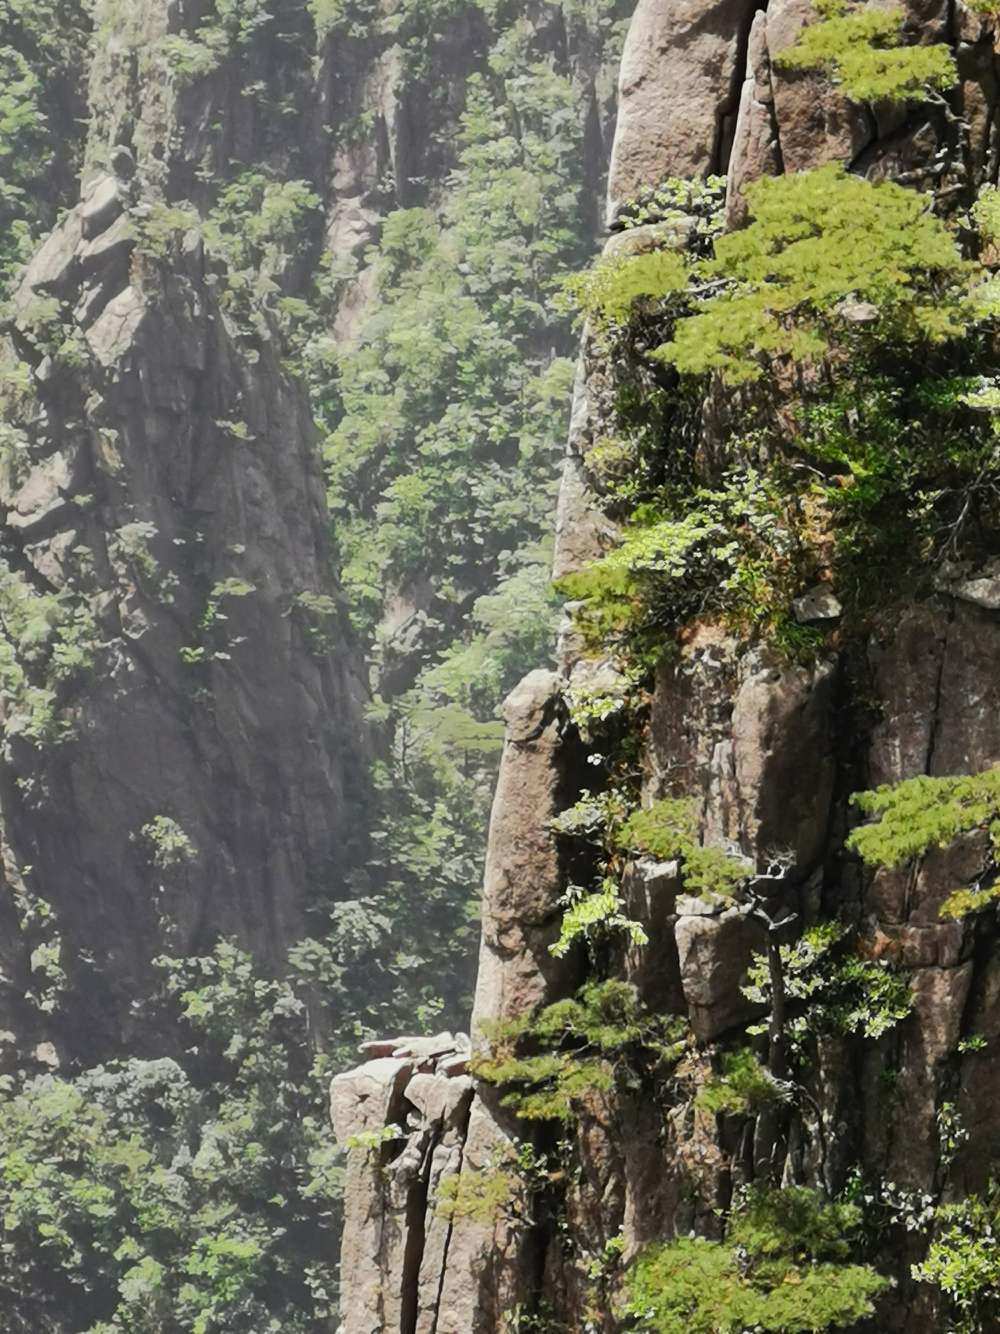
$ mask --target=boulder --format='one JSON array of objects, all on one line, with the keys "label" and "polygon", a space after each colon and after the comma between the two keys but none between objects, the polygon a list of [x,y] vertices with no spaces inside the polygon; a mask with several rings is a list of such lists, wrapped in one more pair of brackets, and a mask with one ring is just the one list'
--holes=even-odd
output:
[{"label": "boulder", "polygon": [[379,1129],[402,1119],[403,1109],[402,1101],[404,1089],[413,1069],[412,1061],[386,1057],[370,1061],[354,1070],[336,1076],[330,1085],[330,1115],[337,1141],[342,1144],[353,1136]]},{"label": "boulder", "polygon": [[755,9],[754,0],[638,0],[626,41],[619,77],[619,110],[608,183],[608,221],[612,226],[623,203],[655,188],[668,177],[697,177],[724,170],[723,143],[729,148],[742,73],[737,64]]},{"label": "boulder", "polygon": [[842,606],[829,585],[818,584],[799,597],[792,600],[792,609],[796,621],[801,624],[807,624],[835,620],[842,616]]},{"label": "boulder", "polygon": [[113,175],[101,175],[93,181],[85,193],[80,209],[81,232],[84,238],[89,239],[97,236],[108,229],[123,211],[124,203],[121,185]]},{"label": "boulder", "polygon": [[743,996],[740,989],[754,952],[765,947],[762,928],[737,909],[733,908],[714,915],[679,916],[676,923],[675,934],[683,990],[693,1031],[701,1041],[712,1041],[733,1027],[747,1023],[759,1012],[759,1008]]}]

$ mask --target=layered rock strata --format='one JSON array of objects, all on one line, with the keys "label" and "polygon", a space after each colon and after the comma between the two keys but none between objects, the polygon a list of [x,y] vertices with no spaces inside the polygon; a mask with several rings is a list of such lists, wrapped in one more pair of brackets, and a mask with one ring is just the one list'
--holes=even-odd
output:
[{"label": "layered rock strata", "polygon": [[[954,1198],[983,1187],[999,1151],[995,1065],[960,1045],[964,1034],[997,1040],[995,942],[972,926],[941,922],[937,909],[980,850],[966,843],[925,858],[915,870],[867,874],[842,851],[853,791],[918,775],[976,772],[1000,761],[995,570],[959,571],[928,601],[888,608],[866,643],[831,651],[812,668],[788,667],[761,649],[747,650],[714,624],[696,624],[683,636],[679,654],[657,674],[643,756],[644,800],[694,792],[704,841],[741,850],[763,874],[777,850],[791,871],[781,882],[785,905],[805,923],[849,909],[872,956],[891,959],[910,974],[915,1010],[892,1037],[862,1049],[840,1039],[823,1039],[811,1088],[829,1161],[822,1165],[799,1145],[799,1173],[840,1187],[850,1165],[907,1190]],[[517,1327],[511,1312],[523,1309],[573,1331],[616,1328],[611,1295],[595,1310],[593,1275],[610,1240],[629,1258],[646,1242],[696,1231],[714,1237],[737,1176],[738,1149],[696,1101],[714,1041],[736,1034],[754,1013],[739,987],[760,937],[748,917],[682,896],[673,864],[637,861],[624,880],[627,909],[647,927],[649,946],[625,952],[620,969],[652,1010],[687,1016],[697,1040],[676,1076],[679,1093],[665,1106],[640,1091],[592,1095],[571,1131],[573,1167],[562,1195],[561,1228],[506,1209],[494,1226],[454,1219],[433,1321],[379,1327],[485,1334]],[[997,179],[997,26],[963,5],[908,3],[906,23],[919,40],[950,42],[962,77],[947,113],[938,106],[887,112],[854,107],[818,76],[781,74],[771,58],[791,44],[812,11],[806,0],[772,0],[762,7],[731,0],[640,0],[626,49],[608,203],[613,226],[627,201],[652,190],[666,177],[727,172],[729,222],[743,221],[745,185],[761,175],[839,162],[870,177],[973,190]],[[547,820],[587,784],[580,737],[561,718],[560,693],[611,668],[586,660],[569,632],[556,676],[533,674],[511,698],[483,904],[483,951],[472,1037],[482,1019],[508,1019],[569,994],[577,980],[545,951],[567,875]],[[590,483],[586,456],[605,430],[606,368],[587,343],[578,380],[566,470],[557,519],[557,573],[578,569],[604,549],[614,532]],[[929,1290],[909,1280],[910,1244],[902,1233],[894,1244],[896,1289],[878,1328],[928,1334],[943,1327]],[[490,1144],[497,1162],[513,1131],[489,1088],[473,1091],[466,1145]],[[949,1167],[940,1157],[936,1119],[947,1102],[968,1132]],[[438,1205],[429,1187],[409,1236],[416,1249]],[[349,1302],[343,1334],[373,1334],[373,1296],[362,1320]],[[411,1279],[380,1259],[374,1286],[388,1293]],[[357,1254],[348,1228],[343,1280],[351,1293]],[[402,1161],[415,1142],[411,1135],[391,1150]],[[819,613],[835,620],[839,608],[825,600]],[[460,1172],[474,1171],[469,1147]]]}]

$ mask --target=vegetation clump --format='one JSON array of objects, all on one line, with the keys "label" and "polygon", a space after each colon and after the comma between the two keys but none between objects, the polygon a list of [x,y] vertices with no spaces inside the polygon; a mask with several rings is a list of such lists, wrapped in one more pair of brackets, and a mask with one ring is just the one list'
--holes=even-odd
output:
[{"label": "vegetation clump", "polygon": [[46,1331],[64,1328],[65,1313],[90,1334],[182,1328],[203,1334],[240,1327],[268,1334],[307,1334],[333,1318],[337,1292],[334,1251],[339,1215],[340,1173],[324,1107],[326,1070],[310,1049],[307,1009],[292,985],[259,975],[247,953],[222,941],[210,955],[190,960],[160,959],[163,991],[149,1006],[166,1006],[172,1022],[191,1039],[182,1057],[124,1058],[81,1072],[3,1080],[0,1090],[0,1215],[3,1221],[0,1273],[5,1313],[20,1330]]},{"label": "vegetation clump", "polygon": [[[909,975],[886,961],[867,958],[850,945],[850,931],[839,922],[823,922],[806,929],[793,943],[779,945],[784,1002],[787,1007],[787,1037],[793,1051],[802,1051],[807,1038],[820,1034],[855,1035],[874,1042],[910,1015],[913,1004]],[[773,1003],[773,987],[769,960],[765,954],[756,954],[742,992],[751,1000],[770,1007]]]},{"label": "vegetation clump", "polygon": [[864,815],[878,817],[852,831],[847,843],[868,865],[896,868],[935,849],[945,849],[962,836],[980,832],[988,837],[983,866],[971,884],[956,889],[940,907],[941,918],[960,919],[987,908],[1000,900],[998,853],[1000,849],[1000,768],[993,768],[977,774],[936,777],[924,775],[853,796],[852,800]]},{"label": "vegetation clump", "polygon": [[994,1182],[984,1194],[974,1194],[959,1202],[939,1206],[935,1215],[936,1230],[925,1259],[912,1268],[913,1277],[923,1283],[933,1284],[946,1294],[952,1306],[954,1322],[950,1327],[960,1334],[985,1334],[1000,1322],[1000,1192]]},{"label": "vegetation clump", "polygon": [[575,997],[546,1006],[537,1015],[483,1026],[489,1045],[489,1053],[473,1056],[469,1069],[479,1078],[508,1090],[500,1100],[525,1120],[573,1121],[586,1097],[611,1090],[618,1070],[632,1063],[647,1069],[672,1068],[686,1047],[686,1024],[675,1017],[649,1015],[638,1002],[634,988],[622,981],[588,982]]},{"label": "vegetation clump", "polygon": [[[606,556],[560,581],[559,592],[581,605],[575,613],[588,642],[614,646],[626,659],[648,666],[665,651],[677,629],[698,616],[718,616],[742,638],[767,639],[789,658],[813,656],[824,640],[823,627],[800,622],[794,604],[803,591],[820,583],[836,591],[845,624],[856,624],[890,588],[916,587],[941,561],[992,550],[1000,539],[1000,469],[996,467],[995,395],[988,350],[997,302],[990,271],[969,256],[968,237],[935,213],[931,197],[890,182],[872,183],[832,165],[764,180],[748,188],[749,225],[709,239],[706,251],[671,251],[661,288],[624,277],[620,305],[613,296],[614,268],[597,272],[589,294],[593,310],[605,312],[636,369],[618,383],[621,438],[599,443],[596,458],[622,458],[600,482],[621,526],[621,540]],[[730,469],[707,468],[698,425],[705,388],[720,382],[746,395],[740,434],[726,443]],[[978,235],[970,249],[990,243],[996,229],[991,192],[985,192],[972,214]],[[659,415],[671,440],[671,455],[647,444],[637,421]]]},{"label": "vegetation clump", "polygon": [[657,1334],[739,1334],[750,1329],[783,1334],[809,1334],[849,1327],[874,1313],[876,1299],[891,1283],[869,1265],[849,1263],[862,1212],[852,1204],[826,1201],[818,1192],[802,1187],[750,1192],[731,1218],[725,1243],[690,1237],[646,1248],[632,1265],[626,1279],[626,1310],[639,1327]]},{"label": "vegetation clump", "polygon": [[815,8],[820,20],[806,27],[791,47],[777,53],[773,60],[778,69],[793,71],[818,71],[829,77],[851,100],[864,103],[933,100],[956,84],[958,76],[951,50],[946,44],[905,44],[903,10],[896,7],[886,9],[848,4],[847,0],[816,0]]},{"label": "vegetation clump", "polygon": [[789,1102],[791,1089],[773,1077],[750,1048],[741,1048],[722,1055],[720,1072],[704,1084],[697,1095],[697,1104],[712,1114],[751,1116],[776,1103]]},{"label": "vegetation clump", "polygon": [[664,798],[630,815],[623,825],[619,838],[621,846],[632,851],[647,853],[661,861],[678,860],[679,873],[686,892],[698,896],[729,898],[752,876],[753,868],[748,859],[722,849],[701,844],[699,840],[696,804],[692,798]]},{"label": "vegetation clump", "polygon": [[747,188],[747,200],[752,220],[746,228],[718,237],[713,257],[698,272],[705,281],[721,280],[719,290],[701,297],[692,313],[680,320],[673,338],[657,354],[689,375],[717,370],[730,385],[759,379],[773,358],[812,362],[851,341],[914,345],[940,343],[964,335],[974,314],[969,285],[976,268],[963,258],[948,227],[928,210],[922,195],[891,182],[872,183],[832,163],[810,171],[764,179]]}]

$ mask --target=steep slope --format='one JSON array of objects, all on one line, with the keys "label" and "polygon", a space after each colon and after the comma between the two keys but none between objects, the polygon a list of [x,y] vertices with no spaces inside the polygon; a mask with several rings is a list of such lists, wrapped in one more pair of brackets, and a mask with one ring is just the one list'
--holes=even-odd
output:
[{"label": "steep slope", "polygon": [[[150,4],[132,12],[123,32],[110,11],[98,13],[90,130],[82,196],[34,257],[13,297],[4,480],[5,709],[2,818],[6,878],[5,971],[15,997],[47,986],[30,963],[41,903],[52,909],[44,930],[58,932],[71,1005],[42,1019],[79,1059],[130,1037],[129,1003],[161,938],[159,917],[175,922],[181,952],[192,953],[220,930],[234,933],[274,962],[301,931],[304,894],[317,881],[341,885],[364,847],[357,808],[364,802],[366,749],[359,655],[337,603],[316,434],[305,392],[281,368],[278,333],[263,314],[256,329],[242,328],[219,307],[226,274],[207,257],[196,229],[170,222],[184,116],[184,95],[151,56],[169,29],[174,6]],[[330,651],[317,652],[305,604],[323,608]],[[160,217],[167,217],[156,245],[149,239]],[[135,75],[140,51],[147,77]]]},{"label": "steep slope", "polygon": [[[608,157],[604,45],[613,40],[613,19],[546,6],[516,17],[471,6],[413,7],[146,3],[125,8],[108,0],[93,13],[88,131],[48,107],[74,96],[68,71],[47,50],[42,18],[11,12],[5,36],[29,70],[16,108],[37,156],[15,143],[10,157],[25,180],[6,199],[15,214],[28,196],[46,202],[16,228],[20,251],[60,204],[70,210],[33,257],[12,298],[4,398],[8,661],[4,819],[9,880],[4,954],[13,997],[48,988],[28,960],[41,944],[51,962],[61,932],[67,987],[90,998],[87,1013],[74,1003],[74,1054],[96,1053],[115,1040],[158,938],[160,917],[176,924],[173,948],[185,955],[232,931],[275,965],[302,930],[304,904],[348,898],[410,870],[387,867],[359,879],[373,822],[386,817],[369,784],[372,758],[388,754],[390,783],[405,794],[408,779],[395,768],[392,716],[374,740],[362,718],[376,637],[395,675],[383,692],[390,701],[464,640],[470,607],[519,569],[512,556],[542,528],[533,510],[515,511],[502,492],[531,450],[539,490],[552,470],[545,403],[533,408],[535,439],[517,441],[518,417],[455,426],[493,437],[496,462],[467,519],[447,512],[457,492],[439,493],[437,520],[452,525],[452,553],[424,549],[415,569],[370,566],[384,526],[413,547],[405,509],[386,497],[416,467],[419,442],[405,432],[433,429],[472,367],[437,367],[438,399],[411,409],[399,391],[400,440],[383,459],[365,452],[384,383],[370,393],[371,373],[406,378],[404,321],[436,316],[404,305],[436,290],[436,273],[407,235],[427,239],[447,207],[467,246],[485,244],[448,200],[465,189],[463,208],[482,209],[506,170],[531,194],[543,170],[531,117],[558,107],[564,137],[550,140],[549,187],[569,217],[576,196],[593,201]],[[516,326],[487,304],[492,288],[509,292],[510,277],[494,256],[494,273],[455,298],[466,329],[440,330],[440,338],[493,338],[492,356],[521,357],[527,377],[508,397],[537,394],[565,328],[542,329],[526,289]],[[490,162],[471,139],[455,182],[471,78],[501,90],[515,52],[528,61],[507,160]],[[538,253],[525,251],[537,287],[560,262],[560,244],[582,259],[597,219],[545,219],[522,207],[521,228],[538,231]],[[357,631],[338,592],[320,460],[323,432],[334,432],[333,530],[346,549]],[[492,725],[461,716],[453,766],[492,768]],[[395,811],[414,839],[464,838],[419,826],[421,815]],[[380,228],[397,216],[404,249],[379,253]],[[85,15],[52,11],[66,26],[64,65]],[[397,323],[396,350],[383,343],[387,316]],[[80,190],[70,174],[73,154],[85,163]],[[420,781],[433,808],[434,773]],[[397,296],[386,270],[409,286]]]},{"label": "steep slope", "polygon": [[[949,892],[979,874],[983,834],[874,876],[843,847],[857,814],[849,794],[917,776],[983,772],[1000,759],[995,668],[999,646],[991,570],[972,559],[915,596],[892,586],[892,570],[880,570],[881,600],[853,633],[828,580],[799,594],[797,624],[812,629],[805,654],[690,611],[642,697],[574,623],[564,627],[558,673],[533,672],[507,700],[508,728],[490,838],[473,1040],[484,1027],[494,1054],[467,1067],[467,1053],[388,1042],[368,1064],[333,1081],[337,1137],[390,1124],[401,1137],[385,1146],[350,1150],[344,1276],[366,1274],[347,1291],[345,1334],[399,1331],[591,1330],[622,1328],[622,1268],[648,1244],[694,1233],[718,1239],[724,1214],[750,1184],[800,1184],[868,1204],[869,1251],[898,1285],[880,1299],[877,1328],[929,1332],[951,1327],[941,1289],[910,1274],[926,1250],[936,1206],[986,1190],[998,1153],[994,1064],[981,1054],[995,1044],[996,931],[992,916],[944,921],[939,910]],[[840,163],[873,180],[892,178],[968,205],[996,176],[996,21],[964,7],[907,5],[905,40],[948,45],[961,76],[954,92],[895,106],[854,103],[824,75],[792,71],[777,64],[815,12],[799,0],[755,4],[640,0],[626,45],[609,197],[610,255],[642,254],[698,232],[699,194],[662,191],[664,180],[727,171],[729,225],[746,222],[746,188],[755,178]],[[906,1017],[865,1025],[880,1002],[868,991],[853,1033],[833,1027],[815,1039],[790,1129],[778,1093],[738,1083],[739,1055],[771,1028],[770,1078],[776,1074],[772,949],[833,918],[852,933],[854,968],[902,980]],[[612,903],[595,910],[589,951],[557,949],[565,905],[579,899],[611,808],[586,795],[615,755],[637,781],[647,812],[693,801],[694,843],[745,859],[759,913],[686,886],[684,843],[641,857],[642,840],[617,844]],[[557,526],[556,574],[586,570],[613,542],[623,515],[605,443],[623,429],[613,401],[621,386],[663,384],[592,332],[585,341]],[[655,462],[687,449],[692,419],[702,468],[747,467],[747,439],[731,444],[755,400],[715,377],[685,417],[659,416],[654,393],[643,411]],[[629,982],[638,1008],[587,1018],[585,991],[573,1010],[557,1007],[586,979]],[[706,1269],[692,1280],[704,1295],[729,1280]],[[649,1055],[680,1040],[671,1074]],[[679,1306],[655,1329],[696,1328]],[[612,1077],[572,1065],[605,1053]],[[601,917],[642,932],[600,935]],[[755,952],[762,962],[751,997],[743,991]],[[402,1313],[386,1302],[403,1290]]]}]

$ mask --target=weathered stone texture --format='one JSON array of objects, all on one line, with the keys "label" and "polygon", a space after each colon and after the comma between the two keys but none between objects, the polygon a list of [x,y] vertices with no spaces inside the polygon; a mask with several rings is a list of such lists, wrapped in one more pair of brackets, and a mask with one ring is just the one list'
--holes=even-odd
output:
[{"label": "weathered stone texture", "polygon": [[[128,991],[142,975],[161,910],[178,922],[182,951],[193,952],[211,929],[223,929],[276,958],[298,929],[303,891],[321,873],[336,883],[360,850],[352,807],[364,794],[363,688],[349,635],[330,621],[334,652],[315,654],[295,600],[305,592],[336,600],[314,428],[302,389],[286,378],[272,345],[249,354],[218,308],[196,244],[163,260],[135,250],[142,210],[125,211],[127,183],[107,174],[93,177],[82,199],[36,255],[16,296],[12,338],[35,375],[37,409],[28,422],[31,464],[2,483],[7,534],[35,591],[60,594],[94,622],[93,664],[67,681],[53,707],[70,736],[55,746],[28,741],[20,714],[7,712],[0,790],[7,864],[31,868],[32,888],[52,905],[74,959],[91,954],[103,984],[88,976],[86,1006],[68,1008],[97,1051],[128,1004],[110,1003],[104,985]],[[74,364],[54,366],[36,345],[33,320],[40,301],[54,296],[75,311],[69,330],[80,348]],[[178,822],[195,851],[184,867],[154,867],[141,830],[160,815]],[[221,619],[206,633],[204,616],[214,597]]]},{"label": "weathered stone texture", "polygon": [[628,34],[620,72],[618,123],[611,161],[608,201],[609,221],[613,222],[622,203],[652,188],[669,177],[699,176],[725,170],[742,75],[739,60],[755,7],[753,0],[639,0]]},{"label": "weathered stone texture", "polygon": [[513,1018],[529,1012],[565,978],[568,966],[550,956],[549,947],[558,937],[561,914],[558,901],[563,889],[557,839],[549,824],[559,810],[563,780],[561,683],[555,673],[539,670],[528,675],[508,698],[503,709],[508,727],[492,813],[482,905],[482,938],[473,1021],[474,1032],[483,1021]]},{"label": "weathered stone texture", "polygon": [[[988,944],[967,925],[940,920],[942,900],[983,861],[982,837],[973,835],[905,870],[870,874],[842,851],[853,791],[918,775],[976,772],[1000,761],[1000,626],[996,568],[944,571],[934,597],[888,608],[865,646],[838,646],[812,667],[790,666],[741,645],[718,625],[698,620],[684,630],[678,652],[657,674],[645,741],[643,801],[694,794],[704,843],[743,853],[771,880],[776,906],[806,924],[846,909],[859,926],[860,951],[909,970],[915,1009],[892,1036],[870,1044],[832,1036],[821,1040],[793,1169],[836,1190],[855,1166],[918,1191],[980,1189],[1000,1155],[996,1061],[958,1045],[971,1032],[997,1042],[1000,976]],[[501,1292],[548,1298],[567,1327],[617,1330],[610,1297],[597,1317],[585,1275],[611,1237],[624,1237],[626,1258],[646,1242],[696,1230],[717,1236],[716,1206],[724,1208],[747,1171],[747,1147],[696,1103],[721,1043],[736,1040],[756,1013],[740,990],[752,954],[761,949],[761,930],[736,910],[679,896],[676,866],[639,861],[628,866],[622,883],[626,907],[652,937],[644,949],[622,947],[616,962],[644,1000],[662,1013],[686,1013],[697,1039],[667,1096],[644,1087],[588,1099],[572,1135],[575,1177],[564,1189],[565,1218],[579,1249],[575,1260],[559,1247],[555,1232],[468,1230],[459,1265],[453,1236],[443,1278],[450,1328],[497,1334],[503,1327]],[[745,221],[744,189],[760,176],[838,161],[877,178],[907,173],[924,180],[954,128],[936,105],[875,112],[853,106],[826,80],[779,70],[774,61],[813,16],[808,0],[774,0],[760,9],[731,0],[639,0],[623,60],[608,206],[613,226],[625,201],[652,190],[666,177],[729,169],[728,219],[734,227]],[[535,672],[508,703],[510,729],[492,825],[477,1015],[510,1016],[563,995],[572,979],[553,970],[547,956],[565,872],[545,823],[568,802],[566,745],[573,732],[557,723],[559,677]],[[997,176],[995,25],[965,8],[915,0],[904,8],[919,40],[952,42],[963,80],[953,96],[971,128],[957,173],[975,185]],[[567,573],[593,560],[615,536],[587,470],[587,454],[609,425],[609,375],[591,339],[585,337],[557,525],[556,572]],[[904,1238],[897,1251],[899,1283],[878,1319],[880,1330],[935,1334],[944,1319],[927,1287],[906,1278],[919,1252]],[[560,638],[561,681],[586,680],[606,672],[570,626]],[[944,1180],[936,1119],[944,1101],[953,1102],[969,1134]],[[800,622],[836,624],[841,614],[836,587],[827,582],[802,591]],[[508,1134],[491,1102],[476,1097],[468,1145],[496,1147]],[[738,398],[705,405],[706,456],[717,457],[727,418],[740,418]],[[610,243],[608,251],[654,243],[646,235]]]}]

